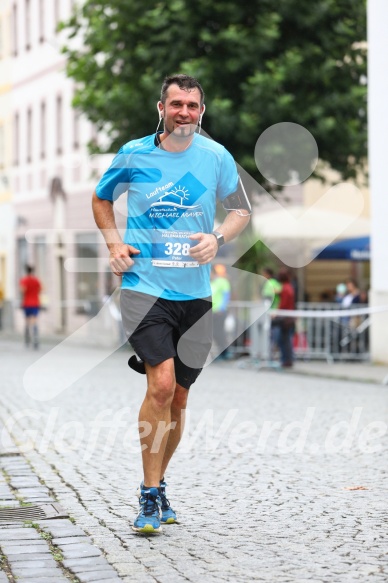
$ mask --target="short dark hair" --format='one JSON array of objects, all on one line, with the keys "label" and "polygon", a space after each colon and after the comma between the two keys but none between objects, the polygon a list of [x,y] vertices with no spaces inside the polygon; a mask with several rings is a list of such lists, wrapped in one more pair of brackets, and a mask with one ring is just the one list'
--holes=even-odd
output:
[{"label": "short dark hair", "polygon": [[287,269],[281,269],[279,272],[278,277],[278,281],[281,283],[289,283],[290,281],[290,275]]},{"label": "short dark hair", "polygon": [[354,278],[348,278],[346,282],[347,283],[351,283],[354,287],[358,287],[357,282]]},{"label": "short dark hair", "polygon": [[34,271],[34,267],[30,265],[26,265],[25,268],[26,271],[28,275],[31,275]]},{"label": "short dark hair", "polygon": [[271,267],[264,267],[262,271],[265,273],[267,273],[272,279],[274,275],[274,273],[273,269],[269,268]]},{"label": "short dark hair", "polygon": [[165,78],[162,86],[160,100],[164,105],[167,97],[167,91],[171,84],[176,84],[181,89],[188,91],[196,88],[199,90],[201,97],[201,105],[203,104],[205,97],[204,92],[198,80],[193,77],[187,75],[181,74],[169,76]]}]

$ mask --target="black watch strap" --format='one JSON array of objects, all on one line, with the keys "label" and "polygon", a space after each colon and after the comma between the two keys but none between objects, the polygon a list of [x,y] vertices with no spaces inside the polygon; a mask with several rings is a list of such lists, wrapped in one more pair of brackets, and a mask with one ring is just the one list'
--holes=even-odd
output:
[{"label": "black watch strap", "polygon": [[212,234],[216,237],[218,246],[219,249],[225,242],[224,237],[221,233],[217,231],[213,231]]}]

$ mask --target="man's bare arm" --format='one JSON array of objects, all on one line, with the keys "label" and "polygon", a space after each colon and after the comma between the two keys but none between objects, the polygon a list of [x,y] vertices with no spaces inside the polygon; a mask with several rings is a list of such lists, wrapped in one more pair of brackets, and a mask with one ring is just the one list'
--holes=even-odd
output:
[{"label": "man's bare arm", "polygon": [[92,204],[94,219],[104,238],[110,253],[110,257],[109,261],[112,272],[119,276],[135,263],[131,257],[131,255],[140,253],[140,251],[132,246],[124,243],[117,228],[112,202],[108,200],[100,199],[94,191],[93,195]]}]

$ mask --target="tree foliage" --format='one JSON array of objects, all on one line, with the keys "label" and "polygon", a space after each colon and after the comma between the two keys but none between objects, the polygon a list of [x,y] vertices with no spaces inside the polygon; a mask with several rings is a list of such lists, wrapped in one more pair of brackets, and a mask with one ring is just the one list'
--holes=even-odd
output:
[{"label": "tree foliage", "polygon": [[[205,89],[207,108],[203,126],[209,135],[226,146],[245,169],[260,178],[254,160],[254,147],[259,135],[272,124],[287,121],[300,124],[310,131],[317,141],[321,160],[340,172],[344,179],[355,176],[364,166],[366,155],[366,45],[366,0],[252,0],[246,3],[233,0],[218,0],[212,3],[207,0],[164,0],[153,2],[146,0],[86,0],[63,27],[68,35],[64,51],[68,57],[68,73],[76,82],[75,106],[82,110],[97,127],[106,131],[110,140],[109,149],[113,151],[130,139],[152,133],[157,124],[156,103],[164,75],[180,72],[196,76]],[[83,45],[76,49],[71,39],[83,34]]]}]

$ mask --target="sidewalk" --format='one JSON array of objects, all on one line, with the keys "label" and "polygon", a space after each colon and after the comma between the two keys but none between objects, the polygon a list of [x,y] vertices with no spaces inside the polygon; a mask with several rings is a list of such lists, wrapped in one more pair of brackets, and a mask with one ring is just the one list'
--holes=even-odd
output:
[{"label": "sidewalk", "polygon": [[319,377],[329,378],[359,382],[374,383],[388,385],[388,365],[379,365],[366,362],[337,362],[330,364],[324,361],[313,361],[309,362],[301,361],[296,361],[291,373],[309,375]]},{"label": "sidewalk", "polygon": [[375,364],[368,362],[345,362],[337,361],[333,363],[328,363],[324,360],[295,360],[294,364],[292,368],[282,369],[278,361],[270,362],[268,365],[260,361],[253,361],[246,357],[240,359],[225,361],[216,361],[220,366],[254,370],[294,375],[302,375],[314,377],[323,378],[384,385],[388,385],[388,365]]},{"label": "sidewalk", "polygon": [[[287,374],[298,374],[319,377],[359,382],[374,383],[388,385],[388,365],[376,364],[369,362],[346,362],[339,361],[332,363],[328,363],[324,360],[300,360],[296,360],[292,369],[287,369]],[[51,336],[42,338],[42,344],[45,351],[51,348],[65,340],[67,336],[61,335]],[[0,342],[16,343],[15,345],[21,344],[23,340],[19,334],[12,332],[4,332],[0,331]],[[237,359],[223,362],[222,365],[232,365],[239,368],[243,362],[248,363],[250,359]],[[95,341],[85,341],[84,347],[98,349],[103,347],[98,346]],[[126,344],[121,350],[132,351]],[[265,367],[261,370],[270,370],[272,367]],[[282,370],[273,367],[272,370],[278,371]]]},{"label": "sidewalk", "polygon": [[[26,516],[19,521],[0,520],[0,583],[133,583],[249,583],[256,581],[267,583],[385,583],[387,579],[386,529],[387,451],[386,387],[352,380],[318,378],[318,373],[337,366],[324,363],[297,363],[293,371],[238,369],[235,362],[215,363],[206,368],[191,389],[185,436],[167,474],[168,496],[179,517],[179,524],[165,526],[161,536],[141,537],[130,529],[139,505],[135,493],[142,476],[137,434],[137,418],[145,387],[144,377],[129,370],[124,349],[106,357],[96,349],[68,348],[61,352],[44,345],[39,351],[26,351],[20,343],[0,341],[0,421],[8,426],[12,439],[0,429],[0,516],[9,516],[13,507]],[[104,359],[55,397],[37,400],[26,389],[23,382],[25,372],[48,355],[46,376],[57,383],[69,368],[76,370],[88,357],[101,355]],[[346,367],[361,366],[365,380],[369,377],[368,365],[342,364]],[[58,517],[46,518],[40,512],[56,509]]]}]

